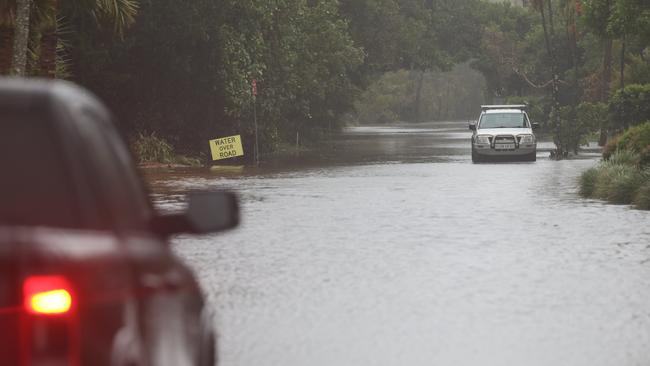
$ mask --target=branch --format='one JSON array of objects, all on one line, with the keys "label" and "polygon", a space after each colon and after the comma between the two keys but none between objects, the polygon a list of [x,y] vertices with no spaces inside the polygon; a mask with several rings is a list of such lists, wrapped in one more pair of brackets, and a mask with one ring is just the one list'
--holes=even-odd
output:
[{"label": "branch", "polygon": [[[525,73],[520,71],[519,69],[513,66],[512,69],[515,74],[519,76],[525,81],[533,88],[542,89],[547,87],[553,83],[553,79],[552,79],[548,81],[543,84],[536,84],[528,78],[528,77]],[[558,83],[566,85],[568,85],[569,84],[565,81],[560,79],[558,79]]]}]

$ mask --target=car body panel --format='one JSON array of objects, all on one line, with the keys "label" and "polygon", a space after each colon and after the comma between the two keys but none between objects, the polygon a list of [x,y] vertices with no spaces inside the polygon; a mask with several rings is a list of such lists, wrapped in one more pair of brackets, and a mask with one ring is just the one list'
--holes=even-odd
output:
[{"label": "car body panel", "polygon": [[[0,271],[0,325],[3,330],[0,365],[21,365],[15,360],[24,359],[24,330],[20,281],[32,274],[55,274],[65,276],[73,285],[79,302],[78,312],[74,312],[77,356],[74,365],[197,365],[207,351],[201,348],[216,346],[205,342],[206,338],[213,339],[212,324],[201,324],[206,312],[204,298],[192,271],[172,252],[167,238],[154,233],[151,223],[154,213],[127,147],[114,128],[108,110],[92,95],[69,83],[57,81],[33,81],[0,78],[0,113],[9,110],[16,116],[16,121],[4,121],[0,128],[10,129],[22,116],[53,131],[45,136],[52,137],[56,157],[56,171],[61,172],[71,196],[55,202],[58,207],[48,207],[47,214],[26,226],[0,220],[0,263],[7,264]],[[14,193],[29,201],[31,192],[20,188],[19,182],[10,187],[14,192],[3,192],[6,196]],[[34,187],[48,187],[48,174],[30,176]],[[56,220],[68,212],[75,216],[75,220]],[[55,339],[46,337],[40,342],[56,344]],[[54,151],[43,150],[38,152],[48,158]]]},{"label": "car body panel", "polygon": [[[500,108],[496,109],[489,109],[483,110],[479,118],[478,124],[474,125],[471,141],[472,149],[472,161],[477,162],[482,161],[488,158],[525,158],[531,161],[536,160],[537,143],[532,126],[525,111],[521,109],[507,108]],[[525,125],[520,128],[481,128],[484,115],[489,115],[492,114],[523,114]],[[533,142],[522,142],[520,137],[524,135],[533,135]],[[489,143],[480,143],[478,136],[487,136]]]},{"label": "car body panel", "polygon": [[511,135],[518,136],[516,135],[534,134],[532,128],[500,128],[480,129],[480,126],[477,132],[478,135],[484,134],[493,135],[491,136],[500,135]]}]

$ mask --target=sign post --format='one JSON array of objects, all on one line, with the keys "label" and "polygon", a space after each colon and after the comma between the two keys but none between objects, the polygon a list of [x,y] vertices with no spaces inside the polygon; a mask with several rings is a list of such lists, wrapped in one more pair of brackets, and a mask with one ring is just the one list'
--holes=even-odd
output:
[{"label": "sign post", "polygon": [[253,115],[254,119],[255,137],[255,146],[254,153],[256,164],[257,165],[259,165],[259,158],[260,152],[259,154],[258,132],[257,115],[256,108],[257,86],[257,80],[253,78],[251,85],[252,89],[253,103]]}]

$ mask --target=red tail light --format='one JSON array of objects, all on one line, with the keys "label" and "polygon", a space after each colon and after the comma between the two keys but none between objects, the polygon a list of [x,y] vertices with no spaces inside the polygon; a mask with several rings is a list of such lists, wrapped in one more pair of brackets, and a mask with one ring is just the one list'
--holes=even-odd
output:
[{"label": "red tail light", "polygon": [[23,284],[24,306],[27,313],[38,315],[59,315],[67,313],[72,309],[74,299],[73,299],[71,287],[68,281],[63,276],[33,276],[25,279]]},{"label": "red tail light", "polygon": [[35,275],[26,277],[23,282],[23,315],[21,319],[21,365],[25,366],[46,365],[55,365],[78,366],[80,358],[79,323],[78,314],[74,311],[78,306],[71,282],[65,277],[58,275]]}]

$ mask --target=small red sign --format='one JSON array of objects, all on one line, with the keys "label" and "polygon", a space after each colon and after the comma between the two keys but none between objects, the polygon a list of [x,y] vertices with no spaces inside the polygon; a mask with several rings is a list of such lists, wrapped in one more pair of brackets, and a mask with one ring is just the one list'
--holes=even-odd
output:
[{"label": "small red sign", "polygon": [[252,92],[253,96],[257,96],[258,92],[257,87],[257,83],[256,79],[253,79],[252,82]]}]

